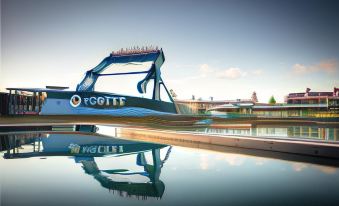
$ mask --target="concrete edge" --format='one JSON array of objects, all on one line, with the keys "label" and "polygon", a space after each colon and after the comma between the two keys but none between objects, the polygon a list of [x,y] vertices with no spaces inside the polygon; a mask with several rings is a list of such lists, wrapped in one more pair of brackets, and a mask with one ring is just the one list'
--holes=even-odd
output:
[{"label": "concrete edge", "polygon": [[134,128],[120,128],[120,135],[123,137],[138,137],[134,139],[143,138],[156,138],[166,140],[171,140],[188,142],[199,143],[223,146],[232,147],[236,147],[250,149],[267,150],[265,151],[281,152],[295,154],[329,158],[339,159],[339,144],[322,143],[309,141],[296,141],[276,139],[266,139],[258,137],[246,137],[224,136],[204,134],[180,133],[182,132],[165,131],[144,129]]}]

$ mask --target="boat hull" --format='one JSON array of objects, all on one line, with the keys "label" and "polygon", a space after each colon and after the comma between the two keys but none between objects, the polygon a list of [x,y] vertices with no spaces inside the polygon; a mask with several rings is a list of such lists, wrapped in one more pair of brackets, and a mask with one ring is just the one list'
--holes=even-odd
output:
[{"label": "boat hull", "polygon": [[53,91],[47,92],[47,98],[42,106],[40,114],[43,115],[101,115],[124,116],[138,116],[161,115],[176,114],[177,112],[174,103],[160,101],[137,97],[99,92],[83,92],[61,91]]}]

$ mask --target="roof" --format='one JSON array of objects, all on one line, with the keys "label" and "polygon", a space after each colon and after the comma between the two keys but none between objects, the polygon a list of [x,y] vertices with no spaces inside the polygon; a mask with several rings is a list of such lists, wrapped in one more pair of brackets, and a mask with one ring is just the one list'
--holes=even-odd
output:
[{"label": "roof", "polygon": [[216,104],[221,104],[238,103],[252,103],[254,102],[250,99],[231,100],[201,100],[197,99],[197,100],[188,99],[190,100],[180,100],[176,99],[175,102],[178,103],[199,103]]},{"label": "roof", "polygon": [[69,90],[60,90],[56,89],[40,88],[5,88],[8,90],[24,91],[31,92],[46,92],[50,91],[59,92],[64,92]]},{"label": "roof", "polygon": [[221,105],[210,109],[208,110],[224,109],[236,109],[241,108],[239,106],[232,104],[223,104],[225,105]]},{"label": "roof", "polygon": [[333,99],[339,98],[338,96],[333,96],[334,95],[330,96],[297,96],[287,97],[287,100],[300,100],[307,99],[305,100],[310,99],[320,99],[324,98]]},{"label": "roof", "polygon": [[281,105],[263,105],[265,106],[260,105],[260,106],[255,105],[254,104],[253,109],[272,109],[289,108],[313,108],[315,107],[320,108],[324,107],[327,108],[327,104],[285,104]]},{"label": "roof", "polygon": [[225,104],[212,108],[208,109],[211,111],[212,110],[232,109],[236,109],[245,107],[249,107],[255,110],[256,109],[279,109],[298,108],[327,108],[327,104],[289,104],[271,105],[255,105],[249,106],[251,105],[232,104]]},{"label": "roof", "polygon": [[245,102],[247,103],[230,103],[217,106],[210,109],[209,110],[225,109],[231,109],[246,108],[252,108],[254,104],[253,102],[249,103]]},{"label": "roof", "polygon": [[333,93],[334,92],[311,92],[307,93],[303,92],[305,93],[289,93],[287,96],[287,98],[305,97],[323,97],[334,96]]}]

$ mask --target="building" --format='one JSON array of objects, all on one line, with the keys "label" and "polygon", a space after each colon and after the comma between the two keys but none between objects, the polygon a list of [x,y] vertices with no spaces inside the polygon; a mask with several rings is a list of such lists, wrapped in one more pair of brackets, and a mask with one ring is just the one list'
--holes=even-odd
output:
[{"label": "building", "polygon": [[285,103],[288,104],[295,104],[299,105],[310,104],[326,105],[326,107],[330,110],[334,109],[338,109],[339,103],[339,88],[334,87],[333,92],[311,92],[311,88],[307,88],[305,92],[301,93],[292,93],[288,94],[285,98]]},{"label": "building", "polygon": [[304,93],[290,93],[285,98],[285,103],[277,104],[258,103],[255,92],[252,96],[252,99],[238,100],[213,101],[191,100],[176,100],[181,112],[181,113],[198,114],[226,115],[231,117],[234,116],[238,117],[241,116],[273,117],[339,117],[339,88],[334,87],[333,92],[311,92],[308,87]]},{"label": "building", "polygon": [[253,104],[253,102],[251,99],[247,99],[227,100],[214,101],[212,100],[197,100],[192,98],[191,100],[175,100],[175,102],[181,114],[206,114],[209,110],[213,108],[217,108],[223,105],[232,104]]}]

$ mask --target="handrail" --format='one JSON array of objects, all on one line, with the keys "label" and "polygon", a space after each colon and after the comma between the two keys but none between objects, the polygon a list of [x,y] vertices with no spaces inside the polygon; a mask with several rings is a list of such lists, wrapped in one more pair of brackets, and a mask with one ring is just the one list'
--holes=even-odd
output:
[{"label": "handrail", "polygon": [[142,71],[138,72],[132,72],[118,73],[104,74],[96,74],[94,75],[101,76],[108,76],[119,75],[123,75],[136,74],[140,74],[147,73],[150,71]]}]

